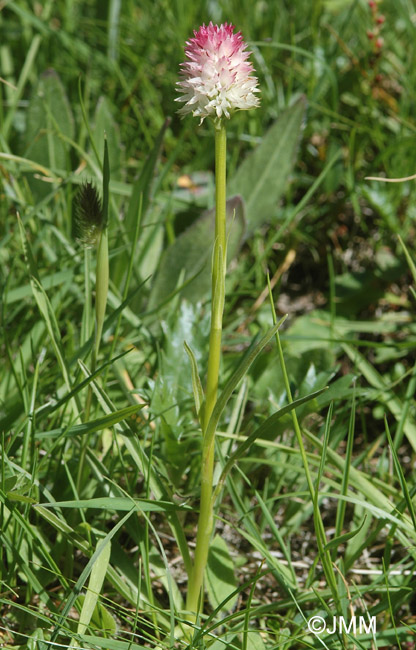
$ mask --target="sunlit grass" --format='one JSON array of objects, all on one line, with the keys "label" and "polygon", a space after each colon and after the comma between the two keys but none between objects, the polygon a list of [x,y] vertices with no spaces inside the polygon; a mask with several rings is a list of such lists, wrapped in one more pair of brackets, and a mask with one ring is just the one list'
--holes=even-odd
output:
[{"label": "sunlit grass", "polygon": [[[216,524],[205,581],[207,606],[195,626],[193,644],[216,648],[308,648],[398,647],[414,640],[415,517],[414,453],[416,449],[414,284],[414,183],[384,184],[365,180],[366,176],[408,177],[416,171],[414,102],[416,79],[413,1],[379,4],[384,44],[378,55],[367,33],[375,23],[366,2],[263,3],[259,1],[171,2],[16,2],[6,3],[1,12],[0,192],[1,244],[0,502],[1,640],[4,647],[41,648],[75,645],[86,648],[184,647],[186,577],[194,550],[200,479],[200,428],[194,407],[192,368],[182,343],[191,347],[204,385],[208,355],[210,224],[214,202],[213,157],[208,124],[198,128],[176,116],[175,85],[184,42],[202,22],[231,20],[249,41],[262,92],[261,110],[236,116],[229,124],[228,193],[243,195],[229,205],[230,263],[227,278],[220,391],[234,389],[217,425]],[[90,181],[101,189],[104,131],[107,136],[110,169],[108,301],[96,363],[92,365],[93,313],[96,260],[93,254],[87,263],[73,232],[74,199],[82,182]],[[377,635],[314,637],[306,627],[311,616],[353,616],[376,616]],[[249,368],[248,359],[274,322],[267,285],[269,274],[277,320],[288,313],[279,335],[283,354],[271,339]],[[298,438],[289,393],[297,403]],[[246,371],[233,383],[237,367]]]}]

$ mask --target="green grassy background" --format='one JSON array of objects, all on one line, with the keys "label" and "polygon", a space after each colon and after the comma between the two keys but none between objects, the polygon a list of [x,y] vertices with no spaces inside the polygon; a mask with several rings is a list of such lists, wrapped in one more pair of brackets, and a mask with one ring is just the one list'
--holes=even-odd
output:
[{"label": "green grassy background", "polygon": [[[209,325],[210,210],[213,205],[213,133],[209,123],[178,119],[175,87],[185,42],[202,23],[232,21],[248,40],[261,88],[261,109],[235,114],[228,127],[229,195],[238,193],[231,239],[224,335],[223,386],[252,342],[274,322],[266,289],[268,272],[273,279],[273,299],[278,316],[289,313],[280,334],[293,398],[330,388],[297,408],[309,467],[319,496],[312,504],[290,414],[273,423],[239,460],[228,477],[217,510],[217,530],[206,580],[207,604],[194,645],[245,649],[322,647],[354,648],[352,636],[314,637],[305,624],[312,615],[377,616],[377,635],[356,633],[355,648],[414,647],[416,603],[414,597],[416,521],[413,506],[416,435],[414,392],[416,384],[414,302],[414,181],[392,184],[365,180],[367,176],[403,177],[415,173],[415,4],[412,0],[380,1],[376,13],[363,1],[114,1],[4,1],[0,13],[0,229],[1,337],[0,409],[1,458],[0,637],[3,647],[39,648],[78,645],[85,648],[186,647],[179,631],[186,585],[186,539],[192,553],[198,503],[200,433],[193,406],[191,368],[182,341],[190,343],[204,379]],[[90,418],[83,422],[94,320],[88,298],[94,290],[95,251],[85,254],[73,236],[74,201],[80,182],[91,179],[101,191],[104,132],[110,153],[110,292]],[[288,401],[277,348],[271,343],[254,362],[223,413],[218,438],[218,464],[223,466],[240,438],[251,434]],[[331,594],[324,568],[332,559],[338,596]],[[89,436],[86,464],[78,475],[82,437]],[[95,612],[84,628],[77,625],[88,607]],[[319,510],[325,529],[325,540],[316,535]],[[87,584],[100,603],[88,605]],[[111,556],[97,543],[111,538]],[[134,497],[137,510],[128,514]]]}]

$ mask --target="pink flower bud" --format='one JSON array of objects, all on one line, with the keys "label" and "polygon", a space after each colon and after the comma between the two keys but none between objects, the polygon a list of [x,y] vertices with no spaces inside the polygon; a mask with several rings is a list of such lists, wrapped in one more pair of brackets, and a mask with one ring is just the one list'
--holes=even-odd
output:
[{"label": "pink flower bud", "polygon": [[386,19],[384,15],[381,15],[377,17],[377,23],[381,25],[382,24],[384,23]]},{"label": "pink flower bud", "polygon": [[250,109],[259,106],[259,99],[255,94],[259,92],[257,77],[253,76],[254,69],[248,58],[250,54],[247,50],[241,32],[233,33],[235,27],[231,24],[213,25],[211,21],[208,26],[203,25],[186,44],[185,53],[188,60],[181,64],[181,79],[177,84],[179,91],[184,93],[175,100],[186,103],[178,112],[182,117],[189,113],[201,118],[201,123],[207,117],[220,120],[223,116],[229,118],[234,111]]}]

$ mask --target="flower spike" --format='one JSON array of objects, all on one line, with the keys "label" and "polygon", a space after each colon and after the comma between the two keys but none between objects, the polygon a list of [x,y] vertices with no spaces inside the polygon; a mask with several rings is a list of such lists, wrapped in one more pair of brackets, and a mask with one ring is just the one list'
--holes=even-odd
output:
[{"label": "flower spike", "polygon": [[259,80],[253,75],[254,69],[248,58],[250,54],[240,32],[234,33],[234,25],[226,23],[219,26],[210,22],[208,26],[203,25],[186,44],[185,53],[188,60],[181,64],[181,79],[177,84],[179,92],[184,93],[175,100],[186,104],[177,112],[183,117],[189,113],[201,118],[200,123],[208,116],[219,122],[223,117],[230,118],[231,114],[237,110],[247,110],[259,106],[259,99],[255,94],[260,92],[257,86]]}]

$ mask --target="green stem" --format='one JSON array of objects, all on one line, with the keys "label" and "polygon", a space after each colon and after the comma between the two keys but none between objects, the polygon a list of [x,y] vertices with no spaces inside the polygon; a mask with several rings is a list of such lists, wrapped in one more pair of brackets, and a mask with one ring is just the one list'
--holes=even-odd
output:
[{"label": "green stem", "polygon": [[224,125],[215,128],[215,164],[216,198],[215,239],[212,273],[212,307],[206,394],[206,399],[203,426],[204,434],[217,399],[218,380],[221,351],[222,319],[224,303],[226,256],[226,131]]},{"label": "green stem", "polygon": [[89,338],[91,333],[91,298],[90,275],[91,253],[91,249],[87,248],[84,251],[84,282],[85,298],[82,322],[81,339],[81,345],[85,344]]},{"label": "green stem", "polygon": [[96,293],[95,310],[96,314],[95,343],[95,360],[97,359],[101,340],[106,309],[109,279],[109,265],[108,242],[108,233],[106,227],[101,233],[98,246],[97,257],[96,282]]},{"label": "green stem", "polygon": [[212,302],[211,323],[205,407],[202,420],[203,436],[200,507],[194,561],[189,580],[186,609],[191,612],[193,621],[198,610],[213,525],[213,502],[212,498],[214,461],[215,436],[207,436],[207,430],[209,421],[216,403],[221,353],[222,323],[225,291],[226,249],[226,131],[223,123],[218,123],[215,128],[215,158],[216,204],[215,237],[212,272]]},{"label": "green stem", "polygon": [[[109,279],[108,236],[106,226],[100,234],[97,253],[96,280],[95,313],[95,338],[92,352],[91,367],[91,374],[95,373],[98,354],[101,340],[106,308]],[[78,467],[76,486],[79,495],[81,490],[82,477],[89,440],[89,435],[85,435],[82,440],[80,457]],[[84,422],[88,422],[92,403],[92,387],[90,383],[88,389],[84,415]]]}]

